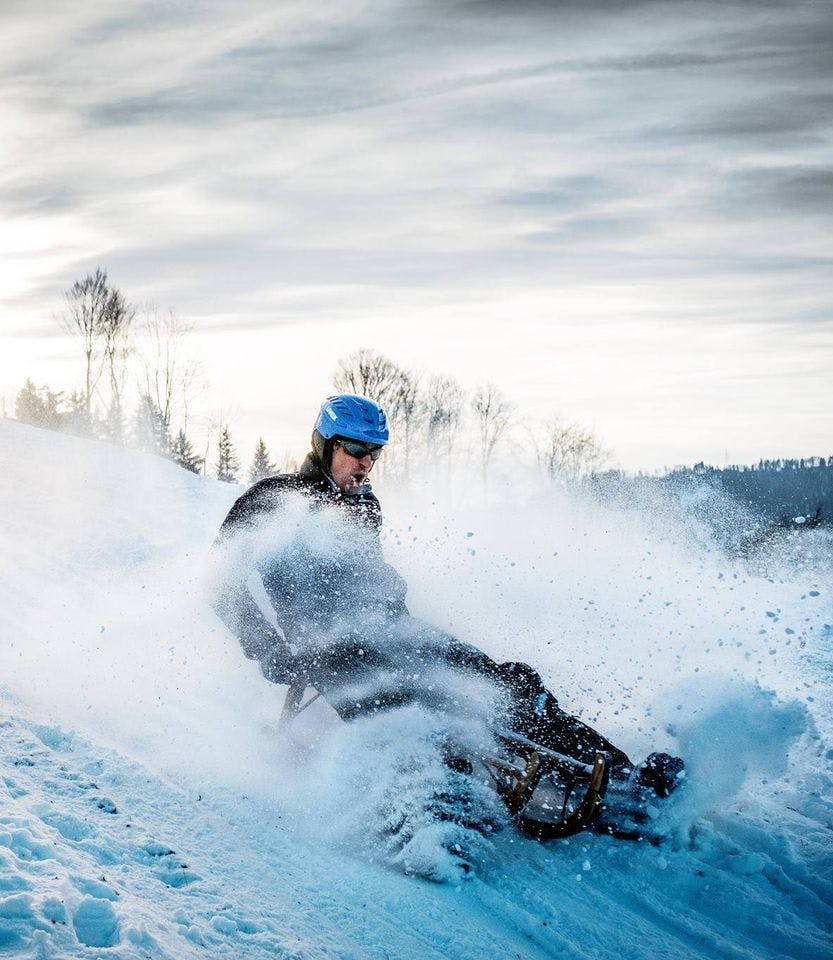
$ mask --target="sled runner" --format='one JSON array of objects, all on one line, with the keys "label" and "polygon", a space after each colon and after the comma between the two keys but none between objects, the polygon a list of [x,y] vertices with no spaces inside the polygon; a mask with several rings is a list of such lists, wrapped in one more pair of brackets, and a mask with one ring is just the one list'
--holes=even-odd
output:
[{"label": "sled runner", "polygon": [[[604,753],[598,752],[592,764],[587,764],[548,748],[513,730],[498,728],[493,731],[498,750],[487,755],[456,755],[456,750],[444,758],[447,766],[459,772],[478,777],[494,789],[516,827],[526,835],[544,841],[570,836],[592,826],[601,809],[609,778],[609,760]],[[287,692],[279,725],[284,728],[323,694],[308,685],[304,679],[298,679],[291,684]]]}]

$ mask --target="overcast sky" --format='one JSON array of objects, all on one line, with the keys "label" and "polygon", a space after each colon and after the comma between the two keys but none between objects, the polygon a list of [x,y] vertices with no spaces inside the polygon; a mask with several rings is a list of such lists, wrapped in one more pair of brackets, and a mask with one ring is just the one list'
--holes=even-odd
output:
[{"label": "overcast sky", "polygon": [[833,453],[833,10],[831,2],[616,3],[611,0],[318,3],[266,0],[71,4],[41,0],[0,2],[2,144],[0,174],[0,390],[9,402],[26,377],[66,388],[80,379],[80,363],[56,321],[65,289],[99,265],[135,303],[154,303],[193,321],[208,382],[204,413],[228,412],[245,456],[260,432],[276,453],[301,452],[337,358],[366,345],[407,365],[454,374],[467,386],[494,379],[529,418],[559,413],[591,424],[625,467]]}]

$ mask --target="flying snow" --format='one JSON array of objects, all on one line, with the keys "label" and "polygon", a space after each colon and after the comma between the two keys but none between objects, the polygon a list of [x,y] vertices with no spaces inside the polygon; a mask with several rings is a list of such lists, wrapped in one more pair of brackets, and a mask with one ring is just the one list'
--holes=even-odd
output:
[{"label": "flying snow", "polygon": [[554,957],[815,957],[827,950],[833,919],[830,872],[833,597],[821,566],[789,563],[764,576],[722,550],[700,523],[650,502],[602,503],[524,484],[511,488],[423,484],[417,492],[376,486],[386,510],[384,553],[408,581],[411,612],[500,659],[521,659],[537,667],[566,710],[577,713],[637,759],[658,748],[685,756],[687,780],[655,813],[668,840],[658,847],[588,834],[542,845],[514,833],[488,791],[470,800],[484,815],[476,832],[433,813],[449,783],[438,746],[445,736],[480,736],[471,726],[444,730],[415,706],[344,725],[320,702],[287,731],[278,724],[285,689],[266,682],[211,610],[210,545],[239,488],[193,476],[153,457],[5,422],[0,425],[5,510],[0,605],[3,640],[0,691],[0,947],[36,956],[217,957]]}]

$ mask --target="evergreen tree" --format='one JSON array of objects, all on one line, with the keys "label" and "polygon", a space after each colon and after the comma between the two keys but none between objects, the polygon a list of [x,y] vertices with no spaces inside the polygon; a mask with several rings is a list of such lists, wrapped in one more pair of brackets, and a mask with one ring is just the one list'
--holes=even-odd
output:
[{"label": "evergreen tree", "polygon": [[94,436],[96,432],[96,425],[94,417],[87,405],[85,395],[80,391],[73,391],[65,401],[65,408],[61,416],[61,429],[66,432],[80,436]]},{"label": "evergreen tree", "polygon": [[273,475],[277,472],[277,465],[271,462],[268,450],[262,437],[260,437],[257,443],[251,467],[249,473],[249,482],[253,484],[266,477]]},{"label": "evergreen tree", "polygon": [[218,444],[217,479],[229,483],[237,483],[237,471],[240,465],[227,424],[221,431]]},{"label": "evergreen tree", "polygon": [[59,409],[61,393],[54,393],[46,386],[39,388],[35,386],[31,379],[27,379],[25,384],[18,394],[15,403],[15,412],[17,420],[23,423],[54,430],[60,428],[61,415]]},{"label": "evergreen tree", "polygon": [[125,426],[122,407],[119,399],[114,399],[108,406],[105,418],[102,424],[102,431],[104,438],[112,441],[115,443],[123,444],[125,440]]},{"label": "evergreen tree", "polygon": [[173,447],[171,436],[169,419],[149,395],[144,395],[134,417],[133,430],[133,438],[136,445],[141,449],[166,457],[171,457]]},{"label": "evergreen tree", "polygon": [[192,443],[185,433],[184,429],[180,429],[171,447],[170,455],[172,460],[185,469],[196,474],[201,472],[203,462],[203,458],[198,456],[194,451]]}]

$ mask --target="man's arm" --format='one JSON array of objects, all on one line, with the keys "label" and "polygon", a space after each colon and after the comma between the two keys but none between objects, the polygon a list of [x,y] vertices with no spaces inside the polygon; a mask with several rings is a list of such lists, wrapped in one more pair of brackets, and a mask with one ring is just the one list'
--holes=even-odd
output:
[{"label": "man's arm", "polygon": [[266,618],[256,603],[246,584],[229,580],[221,585],[221,591],[212,603],[212,607],[231,633],[237,637],[246,656],[259,662],[263,675],[272,682],[279,683],[290,682],[292,674],[291,665],[292,656],[288,645],[283,637]]},{"label": "man's arm", "polygon": [[267,619],[255,600],[245,581],[255,571],[251,559],[245,554],[257,524],[279,507],[281,486],[269,481],[263,481],[251,488],[236,501],[223,523],[212,549],[217,575],[217,590],[211,606],[231,633],[238,638],[246,656],[259,662],[263,675],[273,683],[286,683],[292,680],[292,654],[284,637]]},{"label": "man's arm", "polygon": [[370,548],[373,553],[373,559],[370,565],[374,567],[380,595],[384,597],[387,615],[393,619],[410,615],[406,604],[407,584],[395,568],[385,561],[379,536],[383,520],[381,506],[375,494],[369,492],[355,499],[352,512],[358,523],[375,532]]}]

